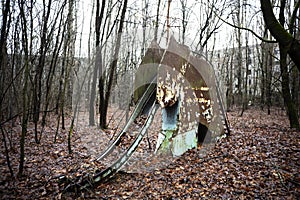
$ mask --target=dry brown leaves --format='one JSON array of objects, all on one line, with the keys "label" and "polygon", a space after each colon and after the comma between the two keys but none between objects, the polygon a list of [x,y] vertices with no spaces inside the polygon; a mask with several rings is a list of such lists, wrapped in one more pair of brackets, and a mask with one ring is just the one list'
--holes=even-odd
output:
[{"label": "dry brown leaves", "polygon": [[[82,117],[78,127],[72,138],[73,154],[69,156],[67,149],[66,132],[60,131],[58,141],[55,145],[53,141],[55,126],[50,120],[40,145],[34,144],[33,133],[30,125],[26,141],[26,150],[25,173],[22,178],[11,178],[6,162],[3,143],[1,144],[0,165],[0,199],[47,199],[51,198],[58,199],[81,199],[85,198],[98,199],[219,199],[267,199],[271,198],[288,199],[300,199],[300,177],[299,173],[300,143],[300,132],[287,128],[289,124],[284,111],[278,108],[273,109],[270,116],[257,109],[249,108],[241,118],[238,111],[228,113],[233,132],[230,137],[219,141],[204,152],[204,148],[192,149],[176,160],[170,161],[170,165],[155,169],[149,172],[139,173],[118,173],[114,178],[91,189],[77,193],[63,193],[63,185],[60,185],[61,177],[65,176],[73,180],[89,173],[93,173],[95,168],[104,168],[98,163],[93,162],[95,155],[105,148],[109,141],[110,133],[104,133],[93,127],[88,127]],[[11,139],[10,157],[14,172],[17,173],[18,161],[18,140],[20,132],[20,127],[11,127],[7,126],[5,130],[12,130]],[[100,146],[99,151],[88,146]],[[143,145],[147,147],[147,140]],[[143,149],[138,152],[143,153]]]}]

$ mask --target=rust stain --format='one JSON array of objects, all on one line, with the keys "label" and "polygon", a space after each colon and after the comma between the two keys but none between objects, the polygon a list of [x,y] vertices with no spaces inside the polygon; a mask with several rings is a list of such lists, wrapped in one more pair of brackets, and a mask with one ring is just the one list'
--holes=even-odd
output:
[{"label": "rust stain", "polygon": [[215,91],[216,84],[214,74],[209,64],[202,58],[194,57],[186,46],[178,44],[175,39],[171,40],[168,48],[164,54],[161,63],[158,69],[158,76],[157,99],[162,107],[172,106],[176,101],[180,100],[180,110],[178,120],[179,120],[180,128],[179,132],[185,132],[191,130],[196,125],[190,122],[193,121],[197,121],[208,127],[212,125],[215,127],[220,127],[214,125],[215,121],[219,123],[220,120],[215,117],[219,115],[217,104],[216,89]]}]

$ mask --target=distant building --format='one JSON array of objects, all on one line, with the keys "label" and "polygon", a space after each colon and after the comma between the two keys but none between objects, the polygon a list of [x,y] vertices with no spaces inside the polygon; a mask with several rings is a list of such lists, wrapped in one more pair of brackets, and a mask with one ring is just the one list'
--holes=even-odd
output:
[{"label": "distant building", "polygon": [[[229,106],[233,104],[241,104],[242,102],[241,96],[239,97],[240,92],[243,95],[247,94],[247,98],[250,104],[251,104],[261,98],[262,93],[266,86],[267,77],[271,75],[271,79],[270,86],[272,94],[278,94],[281,90],[280,80],[280,68],[278,59],[279,55],[278,45],[270,44],[263,46],[259,44],[256,45],[242,46],[240,50],[236,47],[217,50],[209,52],[209,57],[212,64],[221,83],[221,86],[224,93],[224,98]],[[263,52],[270,52],[267,57],[262,55],[262,48],[267,48],[271,49]],[[267,70],[271,70],[269,75]]]}]

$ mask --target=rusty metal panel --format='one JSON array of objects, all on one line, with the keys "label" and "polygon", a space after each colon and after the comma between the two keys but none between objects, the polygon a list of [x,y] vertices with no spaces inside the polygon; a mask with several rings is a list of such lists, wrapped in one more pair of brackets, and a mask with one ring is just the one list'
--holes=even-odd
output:
[{"label": "rusty metal panel", "polygon": [[[172,121],[174,127],[176,127],[176,130],[163,130],[163,136],[160,137],[162,142],[163,148],[179,153],[190,148],[195,144],[191,138],[197,137],[195,131],[198,127],[198,123],[205,125],[212,133],[219,134],[223,131],[222,121],[220,117],[220,111],[216,88],[217,86],[214,71],[207,61],[202,58],[196,57],[192,55],[188,47],[178,44],[175,39],[171,36],[168,47],[165,51],[158,69],[157,86],[157,100],[163,109],[167,112],[168,108],[173,106],[177,103],[179,107],[179,111],[176,117],[176,121]],[[162,125],[166,124],[167,119],[163,116],[162,121]],[[162,138],[167,135],[164,140]]]},{"label": "rusty metal panel", "polygon": [[158,70],[157,93],[157,100],[163,108],[169,106],[171,106],[181,98],[180,104],[179,120],[180,126],[184,132],[190,130],[195,127],[188,124],[197,117],[197,121],[208,127],[213,120],[215,116],[219,116],[219,110],[217,102],[216,89],[216,82],[212,68],[203,58],[199,58],[192,55],[188,47],[178,44],[175,39],[171,37],[168,48],[165,52]]}]

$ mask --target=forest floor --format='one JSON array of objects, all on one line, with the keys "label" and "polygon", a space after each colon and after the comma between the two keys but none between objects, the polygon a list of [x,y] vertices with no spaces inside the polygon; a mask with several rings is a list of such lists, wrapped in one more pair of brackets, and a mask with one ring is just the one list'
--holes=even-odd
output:
[{"label": "forest floor", "polygon": [[[99,145],[99,141],[107,143],[113,131],[100,132],[96,127],[78,126],[72,138],[73,153],[68,155],[67,140],[67,130],[60,132],[56,143],[53,142],[56,124],[49,120],[40,144],[35,144],[32,124],[29,125],[26,139],[24,176],[20,177],[15,176],[18,170],[20,126],[5,126],[6,134],[10,138],[7,142],[14,178],[11,177],[6,160],[3,142],[0,147],[0,199],[300,199],[300,132],[290,129],[287,117],[282,109],[274,107],[269,115],[257,108],[250,108],[240,117],[240,111],[236,109],[228,113],[232,131],[230,136],[222,139],[210,146],[209,150],[204,155],[202,150],[204,146],[190,150],[179,158],[170,161],[164,166],[148,171],[143,171],[131,173],[121,171],[113,178],[92,188],[77,193],[64,191],[65,184],[61,177],[79,177],[83,175],[90,169],[98,166],[93,160],[97,152],[102,151],[105,145]],[[80,117],[78,124],[86,123],[86,118]]]}]

